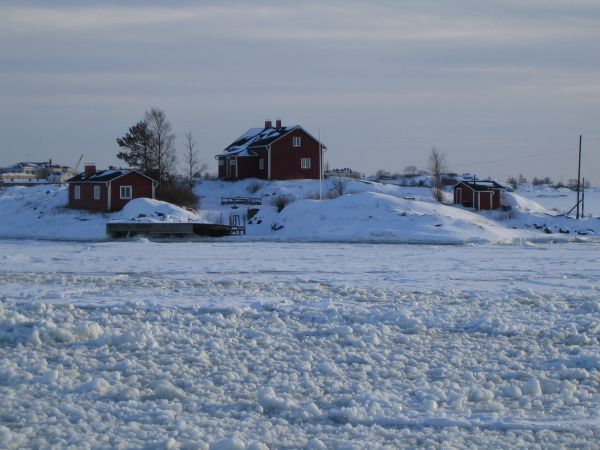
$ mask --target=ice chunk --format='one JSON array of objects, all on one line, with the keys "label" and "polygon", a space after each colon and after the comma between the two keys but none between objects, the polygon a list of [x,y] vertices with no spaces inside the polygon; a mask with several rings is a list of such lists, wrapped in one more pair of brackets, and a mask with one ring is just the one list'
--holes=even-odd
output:
[{"label": "ice chunk", "polygon": [[308,442],[306,446],[306,450],[326,450],[327,448],[325,444],[320,440],[317,438],[312,437]]},{"label": "ice chunk", "polygon": [[94,392],[98,394],[103,396],[108,394],[112,391],[112,387],[108,381],[102,378],[96,378],[92,380],[79,386],[78,391],[82,393]]},{"label": "ice chunk", "polygon": [[154,393],[156,397],[169,400],[180,399],[184,399],[185,395],[184,391],[173,385],[169,380],[164,379],[158,381],[154,383]]},{"label": "ice chunk", "polygon": [[247,446],[245,450],[269,450],[269,448],[266,444],[259,442],[253,442]]},{"label": "ice chunk", "polygon": [[275,411],[283,409],[286,405],[286,401],[284,399],[277,397],[276,393],[272,387],[263,387],[258,390],[257,395],[258,401],[259,403],[265,411]]},{"label": "ice chunk", "polygon": [[537,378],[533,378],[529,379],[525,386],[524,391],[526,393],[532,396],[540,396],[542,395],[542,391],[541,387],[540,382]]},{"label": "ice chunk", "polygon": [[233,437],[234,438],[225,438],[213,444],[209,448],[209,450],[245,450],[246,446],[244,442],[237,438]]},{"label": "ice chunk", "polygon": [[486,402],[490,401],[494,399],[494,395],[492,391],[487,389],[481,388],[474,388],[469,391],[468,400],[472,402]]},{"label": "ice chunk", "polygon": [[503,396],[508,398],[517,399],[521,397],[522,393],[521,389],[517,386],[505,386],[502,390],[502,392]]}]

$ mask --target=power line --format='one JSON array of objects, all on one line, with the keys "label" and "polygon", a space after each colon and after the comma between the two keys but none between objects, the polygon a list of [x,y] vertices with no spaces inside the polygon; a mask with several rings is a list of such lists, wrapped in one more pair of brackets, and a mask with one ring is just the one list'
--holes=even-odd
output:
[{"label": "power line", "polygon": [[461,164],[452,164],[446,167],[454,167],[473,166],[491,164],[508,161],[521,160],[527,158],[531,158],[543,156],[572,153],[572,150],[566,150],[568,151],[562,150],[564,151],[551,152],[541,153],[524,156],[522,156],[492,160],[485,161],[473,162]]}]

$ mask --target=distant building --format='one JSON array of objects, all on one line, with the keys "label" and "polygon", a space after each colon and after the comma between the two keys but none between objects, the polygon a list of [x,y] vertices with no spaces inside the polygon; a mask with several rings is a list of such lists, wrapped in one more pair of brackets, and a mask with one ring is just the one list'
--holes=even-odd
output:
[{"label": "distant building", "polygon": [[61,183],[75,174],[73,168],[52,163],[52,159],[46,162],[20,162],[4,168],[0,170],[0,180],[4,183],[24,184],[33,183]]},{"label": "distant building", "polygon": [[362,175],[358,172],[351,170],[353,169],[347,168],[337,168],[326,171],[325,170],[324,176],[327,177],[337,176],[350,178],[361,179]]},{"label": "distant building", "polygon": [[477,210],[491,210],[500,208],[501,204],[501,193],[504,187],[498,183],[490,180],[486,181],[482,180],[476,181],[461,181],[454,186],[454,204],[460,204],[466,207],[473,208]]},{"label": "distant building", "polygon": [[68,180],[69,192],[69,208],[98,211],[116,211],[122,209],[132,198],[155,198],[155,192],[158,182],[141,173],[131,169],[122,169],[96,170],[96,166],[92,164],[85,165],[85,171]]},{"label": "distant building", "polygon": [[327,148],[300,126],[282,126],[281,120],[277,120],[274,127],[271,121],[266,121],[264,128],[251,128],[230,145],[221,154],[215,155],[218,162],[218,175],[220,179],[233,180],[248,178],[273,179],[318,179],[320,174],[323,152]]}]

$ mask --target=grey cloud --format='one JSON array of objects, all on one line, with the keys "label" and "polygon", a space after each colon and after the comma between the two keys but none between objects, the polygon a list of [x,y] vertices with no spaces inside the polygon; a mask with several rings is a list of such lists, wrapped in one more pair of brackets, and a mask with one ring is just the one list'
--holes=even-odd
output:
[{"label": "grey cloud", "polygon": [[[4,3],[0,8],[0,100],[5,107],[0,112],[0,131],[7,142],[0,150],[0,165],[10,163],[24,155],[71,159],[84,151],[94,156],[99,164],[115,164],[115,140],[151,105],[163,106],[178,133],[193,130],[208,158],[243,130],[275,116],[322,131],[333,166],[351,166],[370,172],[383,167],[399,170],[409,163],[424,167],[429,147],[438,146],[451,160],[463,163],[498,159],[497,155],[537,154],[572,148],[580,131],[589,145],[600,144],[595,122],[600,112],[599,61],[595,56],[600,40],[600,6],[590,1],[511,2],[460,1],[456,2],[387,1],[373,2],[157,2],[153,4],[109,2]],[[565,170],[565,161],[550,157],[542,175],[539,163],[481,165],[478,170],[501,177],[519,170],[536,175],[560,176]]]}]

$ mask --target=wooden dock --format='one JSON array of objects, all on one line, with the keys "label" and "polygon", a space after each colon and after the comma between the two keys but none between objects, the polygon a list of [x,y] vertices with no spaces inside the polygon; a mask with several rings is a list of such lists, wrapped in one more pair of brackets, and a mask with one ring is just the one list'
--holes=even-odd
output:
[{"label": "wooden dock", "polygon": [[193,236],[222,237],[240,233],[238,227],[227,225],[218,224],[196,223],[191,222],[183,223],[125,222],[112,222],[106,224],[106,234],[110,239],[127,238],[135,236],[164,237],[189,237]]}]

